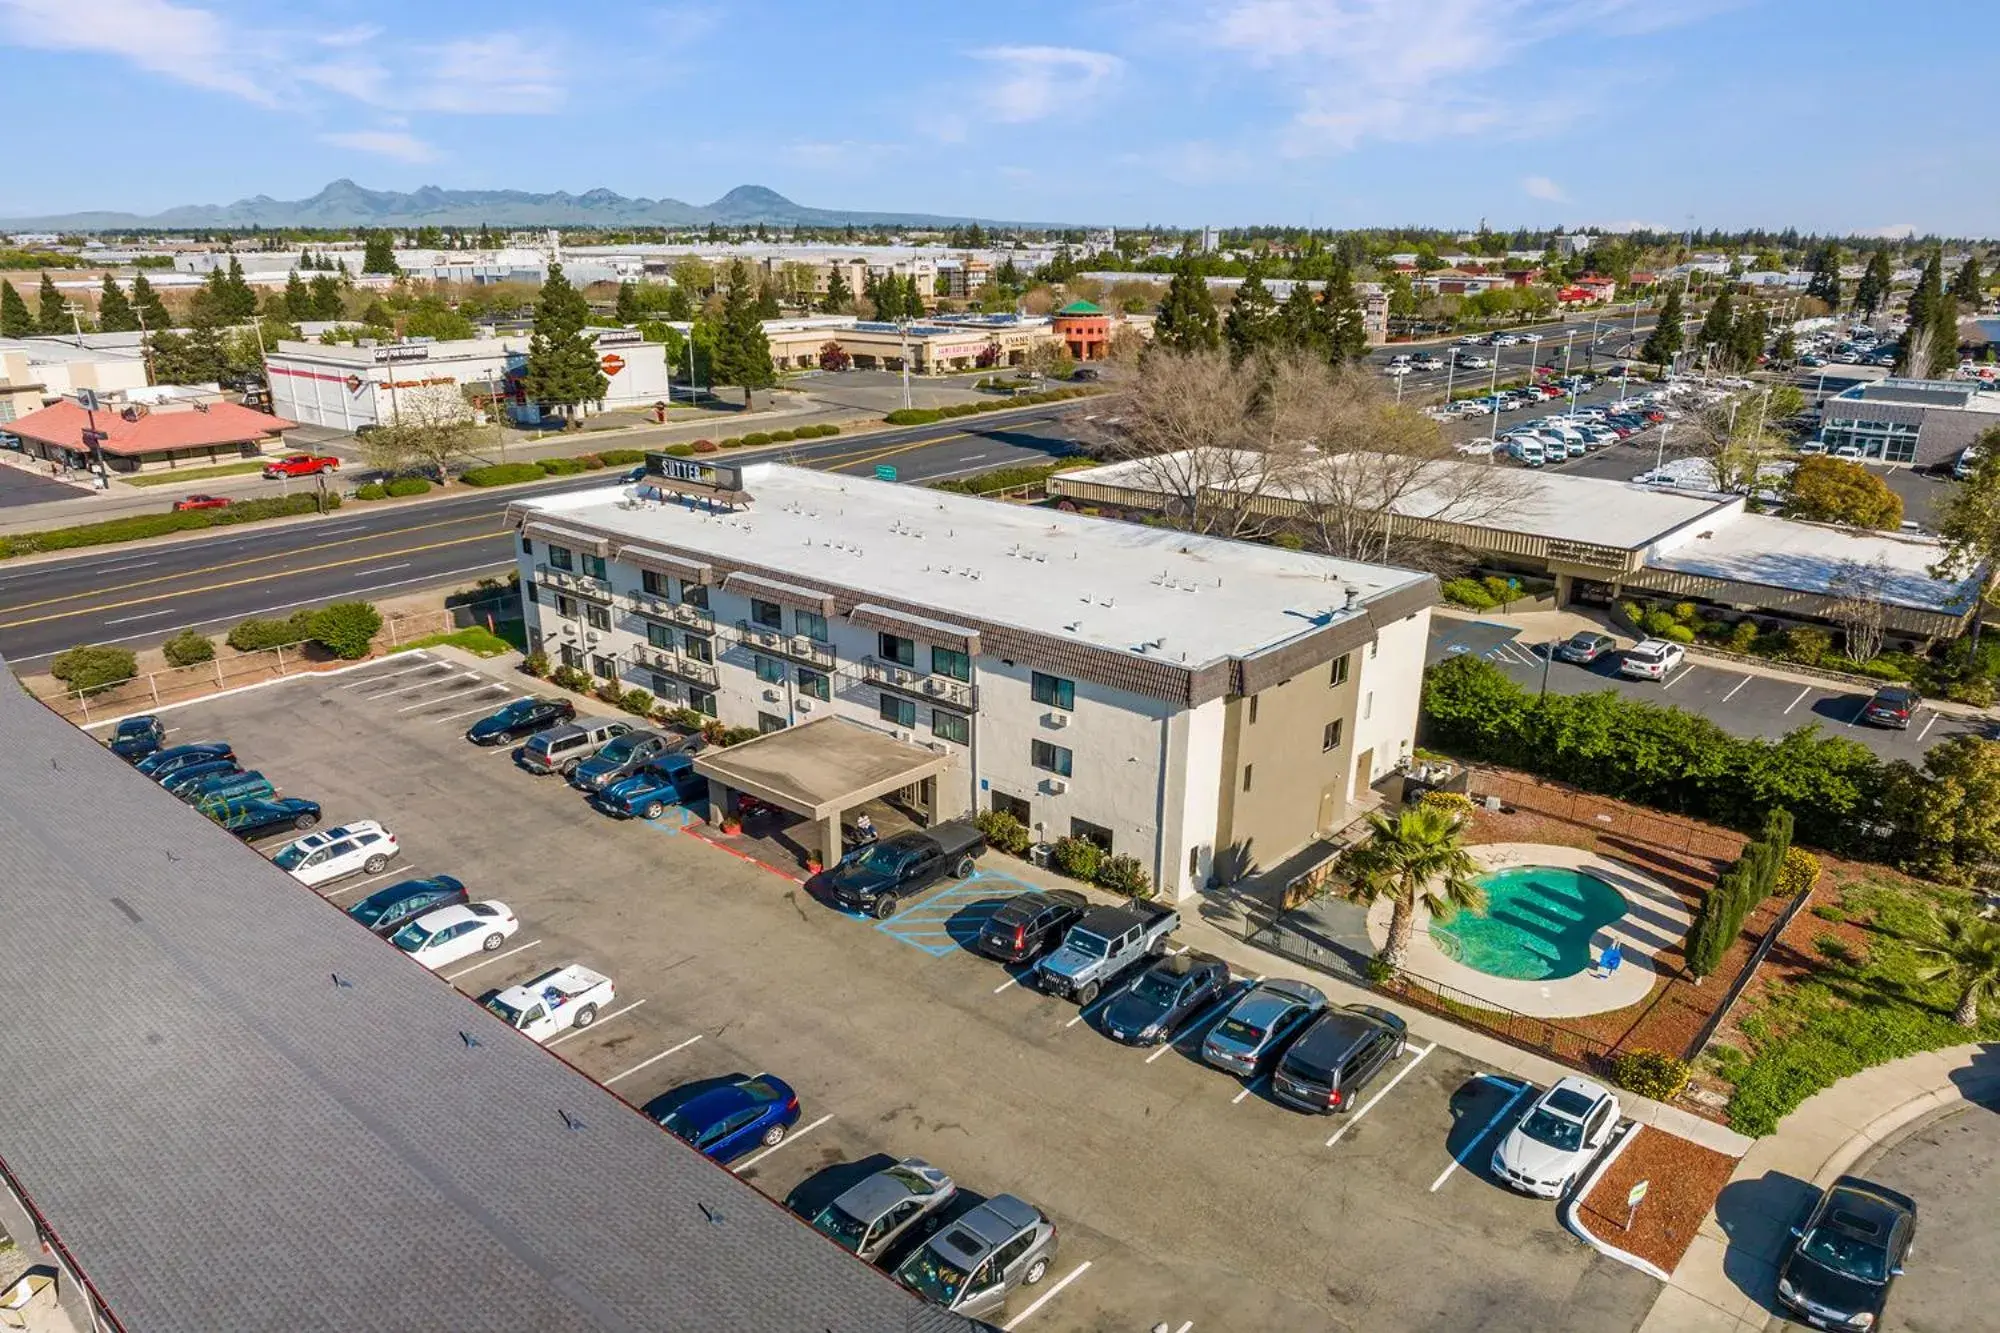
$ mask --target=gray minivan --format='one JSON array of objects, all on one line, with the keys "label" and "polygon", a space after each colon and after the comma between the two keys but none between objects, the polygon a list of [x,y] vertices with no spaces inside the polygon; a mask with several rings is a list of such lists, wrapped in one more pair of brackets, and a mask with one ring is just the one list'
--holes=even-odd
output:
[{"label": "gray minivan", "polygon": [[936,1234],[897,1269],[896,1277],[905,1287],[955,1313],[977,1317],[998,1310],[1012,1290],[1041,1282],[1053,1262],[1058,1248],[1055,1225],[1034,1206],[1004,1193],[987,1200]]},{"label": "gray minivan", "polygon": [[632,723],[607,719],[580,718],[535,734],[524,743],[520,755],[520,763],[532,772],[545,775],[555,773],[569,777],[583,761],[614,739],[632,730]]},{"label": "gray minivan", "polygon": [[1365,1004],[1326,1009],[1290,1046],[1272,1074],[1271,1094],[1279,1101],[1300,1110],[1321,1114],[1352,1111],[1362,1089],[1386,1066],[1402,1056],[1408,1042],[1405,1021],[1390,1011]]}]

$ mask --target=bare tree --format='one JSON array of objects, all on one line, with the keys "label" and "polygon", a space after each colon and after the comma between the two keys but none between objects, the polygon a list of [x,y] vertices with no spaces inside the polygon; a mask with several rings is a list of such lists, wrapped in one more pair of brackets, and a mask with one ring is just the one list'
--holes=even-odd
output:
[{"label": "bare tree", "polygon": [[441,482],[448,478],[450,465],[472,454],[488,441],[489,432],[481,426],[460,391],[454,385],[429,385],[398,391],[394,419],[366,435],[362,443],[368,465],[390,475],[405,472],[421,472]]},{"label": "bare tree", "polygon": [[1690,441],[1690,453],[1709,462],[1716,490],[1731,494],[1753,495],[1758,491],[1768,468],[1786,455],[1785,442],[1769,428],[1770,411],[1765,393],[1743,394],[1706,406],[1692,416],[1684,437]]},{"label": "bare tree", "polygon": [[1881,596],[1891,577],[1885,560],[1878,557],[1874,562],[1844,561],[1829,581],[1830,592],[1836,599],[1828,613],[1842,628],[1847,656],[1857,662],[1869,662],[1881,652],[1886,612]]}]

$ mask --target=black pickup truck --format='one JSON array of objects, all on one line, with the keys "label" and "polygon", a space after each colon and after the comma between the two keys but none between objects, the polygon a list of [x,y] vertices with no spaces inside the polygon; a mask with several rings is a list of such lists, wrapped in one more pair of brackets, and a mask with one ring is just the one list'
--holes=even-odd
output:
[{"label": "black pickup truck", "polygon": [[894,914],[902,898],[921,891],[946,874],[963,879],[974,873],[976,858],[987,848],[983,833],[969,819],[943,822],[927,830],[902,833],[851,852],[825,874],[826,889],[840,905],[885,919]]}]

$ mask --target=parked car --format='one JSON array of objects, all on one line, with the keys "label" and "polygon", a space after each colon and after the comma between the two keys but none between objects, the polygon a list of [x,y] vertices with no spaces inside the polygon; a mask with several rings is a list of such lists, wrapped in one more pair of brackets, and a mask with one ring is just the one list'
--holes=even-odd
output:
[{"label": "parked car", "polygon": [[395,836],[375,820],[361,820],[308,834],[283,847],[273,858],[273,863],[304,885],[315,886],[357,873],[378,874],[401,852]]},{"label": "parked car", "polygon": [[467,730],[466,739],[480,746],[492,746],[513,742],[574,718],[576,711],[574,703],[566,699],[543,696],[531,696],[512,701],[493,713],[477,720]]},{"label": "parked car", "polygon": [[613,740],[632,730],[632,723],[606,719],[583,719],[558,725],[531,735],[520,754],[520,763],[530,771],[543,775],[558,773],[567,778],[587,759]]},{"label": "parked car", "polygon": [[404,880],[377,890],[347,909],[347,914],[379,936],[391,937],[406,924],[430,912],[467,903],[470,897],[461,882],[454,877],[440,875],[426,878]]},{"label": "parked car", "polygon": [[107,747],[121,758],[135,764],[160,750],[164,742],[166,731],[164,724],[156,716],[147,715],[123,719],[117,725]]},{"label": "parked car", "polygon": [[337,471],[340,464],[336,457],[298,453],[267,462],[262,469],[262,476],[267,479],[282,477],[301,477]]},{"label": "parked car", "polygon": [[648,730],[634,730],[617,737],[575,767],[568,776],[573,785],[587,792],[597,792],[635,771],[649,760],[668,751],[668,738],[660,732]]},{"label": "parked car", "polygon": [[1646,639],[1625,651],[1619,666],[1620,674],[1633,678],[1663,681],[1685,658],[1685,650],[1680,644],[1658,639]]},{"label": "parked car", "polygon": [[914,1156],[877,1172],[850,1187],[813,1216],[811,1225],[842,1248],[869,1262],[880,1262],[903,1238],[921,1233],[957,1195],[956,1185],[945,1172]]},{"label": "parked car", "polygon": [[1275,1066],[1270,1090],[1275,1099],[1293,1108],[1319,1114],[1351,1111],[1368,1083],[1403,1054],[1407,1046],[1406,1023],[1392,1012],[1369,1005],[1350,1005],[1323,1010],[1289,1047]]},{"label": "parked car", "polygon": [[1610,636],[1599,632],[1580,631],[1556,646],[1555,653],[1562,660],[1581,665],[1591,664],[1616,647],[1616,641]]},{"label": "parked car", "polygon": [[901,899],[921,890],[948,873],[960,880],[971,875],[987,844],[984,836],[971,820],[952,820],[926,830],[907,832],[866,846],[843,857],[825,876],[826,891],[843,907],[870,912],[880,920],[895,914]]},{"label": "parked car", "polygon": [[231,771],[212,774],[174,789],[174,794],[182,801],[203,810],[236,801],[276,796],[276,787],[260,772]]},{"label": "parked car", "polygon": [[1289,1043],[1328,1005],[1327,997],[1315,987],[1299,981],[1279,978],[1260,982],[1239,998],[1221,1020],[1210,1029],[1201,1048],[1202,1059],[1213,1066],[1252,1079],[1282,1055]]},{"label": "parked car", "polygon": [[615,1002],[615,986],[609,977],[577,963],[552,969],[528,981],[499,990],[484,1001],[485,1008],[539,1044],[562,1032],[585,1029],[595,1022],[600,1009]]},{"label": "parked car", "polygon": [[392,938],[392,943],[432,970],[483,951],[495,951],[519,929],[519,922],[504,904],[494,899],[433,910],[400,928]]},{"label": "parked car", "polygon": [[1558,1198],[1567,1193],[1589,1163],[1606,1147],[1618,1124],[1621,1111],[1619,1099],[1602,1085],[1575,1075],[1558,1080],[1502,1139],[1490,1157],[1492,1174],[1508,1186],[1539,1197]]},{"label": "parked car", "polygon": [[905,1287],[954,1313],[975,1317],[995,1312],[1016,1287],[1037,1285],[1046,1275],[1056,1256],[1059,1242],[1055,1226],[1040,1210],[1012,1195],[996,1195],[942,1230],[900,1265],[895,1276]]},{"label": "parked car", "polygon": [[707,779],[694,771],[691,754],[675,752],[656,756],[636,771],[611,783],[589,799],[600,811],[622,818],[659,819],[670,805],[686,805],[702,799],[707,795]]},{"label": "parked car", "polygon": [[1008,899],[987,918],[974,942],[974,948],[985,956],[1010,964],[1031,963],[1059,943],[1065,933],[1090,907],[1085,896],[1069,889],[1027,891]]},{"label": "parked car", "polygon": [[268,797],[226,802],[212,806],[205,811],[218,825],[249,842],[280,831],[303,832],[318,824],[322,811],[318,802],[296,797]]},{"label": "parked car", "polygon": [[775,1147],[801,1116],[799,1099],[789,1085],[766,1072],[706,1091],[670,1109],[665,1097],[648,1104],[644,1112],[669,1131],[716,1162],[728,1163],[757,1147]]},{"label": "parked car", "polygon": [[172,767],[166,772],[155,777],[159,785],[177,795],[201,782],[218,775],[237,774],[243,771],[234,757],[202,756]]},{"label": "parked car", "polygon": [[1417,370],[1429,372],[1444,370],[1444,362],[1434,354],[1425,353],[1415,357],[1411,363]]},{"label": "parked car", "polygon": [[232,502],[229,498],[197,493],[185,497],[174,502],[172,506],[172,512],[183,512],[227,508]]},{"label": "parked car", "polygon": [[1122,993],[1107,1003],[1100,1016],[1103,1029],[1113,1040],[1136,1046],[1151,1046],[1173,1041],[1182,1025],[1225,994],[1232,984],[1229,969],[1224,960],[1189,950],[1155,961]]},{"label": "parked car", "polygon": [[1178,911],[1163,905],[1135,901],[1126,906],[1093,908],[1068,930],[1060,947],[1037,962],[1035,977],[1039,988],[1050,995],[1071,997],[1080,1005],[1089,1006],[1105,988],[1114,984],[1123,974],[1164,950],[1165,942],[1179,926]]},{"label": "parked car", "polygon": [[220,759],[232,761],[236,758],[233,749],[227,742],[185,744],[158,750],[138,761],[135,766],[138,772],[159,780],[188,765]]},{"label": "parked car", "polygon": [[1779,1265],[1777,1291],[1780,1304],[1814,1327],[1845,1330],[1873,1329],[1880,1326],[1893,1280],[1902,1274],[1916,1228],[1916,1204],[1903,1194],[1858,1177],[1842,1175],[1817,1200],[1804,1225],[1792,1230],[1789,1247]]},{"label": "parked car", "polygon": [[1897,729],[1908,729],[1916,712],[1921,705],[1921,698],[1915,691],[1905,686],[1886,685],[1879,688],[1863,707],[1860,718],[1874,726]]}]

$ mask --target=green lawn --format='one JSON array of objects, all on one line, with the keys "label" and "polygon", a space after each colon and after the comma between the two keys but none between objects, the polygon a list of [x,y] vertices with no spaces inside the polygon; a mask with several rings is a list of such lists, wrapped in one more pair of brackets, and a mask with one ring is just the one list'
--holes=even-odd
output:
[{"label": "green lawn", "polygon": [[511,651],[526,651],[523,622],[496,622],[497,633],[478,626],[430,635],[398,645],[392,652],[399,652],[441,646],[452,646],[482,657],[495,657]]},{"label": "green lawn", "polygon": [[265,464],[261,459],[202,468],[180,469],[154,474],[142,474],[119,478],[128,484],[143,487],[176,485],[225,477],[260,473]]},{"label": "green lawn", "polygon": [[1728,1110],[1733,1128],[1756,1137],[1772,1133],[1782,1118],[1811,1095],[1860,1070],[1916,1053],[2000,1038],[2000,1006],[1986,1005],[1977,1029],[1960,1028],[1950,1017],[1959,995],[1948,978],[1926,983],[1917,976],[1929,963],[1915,952],[1933,933],[1933,909],[1968,905],[1969,895],[1936,886],[1907,887],[1873,879],[1845,889],[1843,915],[1865,928],[1866,945],[1851,951],[1829,937],[1817,946],[1818,966],[1804,981],[1770,987],[1755,1012],[1738,1020],[1737,1027],[1749,1040],[1748,1060],[1735,1073],[1736,1089]]}]

